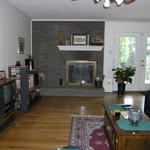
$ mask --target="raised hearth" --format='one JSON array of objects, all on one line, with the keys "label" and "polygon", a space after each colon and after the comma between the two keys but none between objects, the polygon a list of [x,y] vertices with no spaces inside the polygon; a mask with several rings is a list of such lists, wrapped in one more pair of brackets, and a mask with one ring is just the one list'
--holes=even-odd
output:
[{"label": "raised hearth", "polygon": [[66,88],[61,87],[59,88],[42,88],[41,90],[41,94],[44,96],[79,96],[83,97],[81,96],[86,97],[103,97],[104,95],[104,90],[103,88],[87,87],[64,87]]}]

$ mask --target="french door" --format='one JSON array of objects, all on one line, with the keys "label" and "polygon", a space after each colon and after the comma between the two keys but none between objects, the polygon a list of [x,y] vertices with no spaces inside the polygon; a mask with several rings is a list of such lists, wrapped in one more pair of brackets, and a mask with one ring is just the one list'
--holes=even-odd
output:
[{"label": "french door", "polygon": [[[144,91],[150,88],[150,34],[136,33],[115,33],[115,45],[113,65],[114,67],[115,68],[119,66],[131,66],[136,68],[136,72],[134,77],[133,78],[133,83],[131,84],[127,84],[127,90],[130,91]],[[116,87],[117,86],[114,86],[114,90]]]},{"label": "french door", "polygon": [[141,56],[142,60],[141,61],[141,74],[140,74],[142,77],[141,83],[140,83],[142,87],[140,87],[144,90],[150,90],[150,34],[146,33],[148,34],[144,34],[142,40],[143,38],[143,49],[144,51],[142,55]]}]

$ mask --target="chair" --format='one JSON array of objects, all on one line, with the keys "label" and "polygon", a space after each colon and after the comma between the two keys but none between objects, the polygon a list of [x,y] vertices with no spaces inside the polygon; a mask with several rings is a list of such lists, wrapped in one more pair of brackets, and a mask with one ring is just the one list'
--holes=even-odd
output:
[{"label": "chair", "polygon": [[150,117],[150,91],[147,91],[145,94],[145,98],[144,111],[147,116]]}]

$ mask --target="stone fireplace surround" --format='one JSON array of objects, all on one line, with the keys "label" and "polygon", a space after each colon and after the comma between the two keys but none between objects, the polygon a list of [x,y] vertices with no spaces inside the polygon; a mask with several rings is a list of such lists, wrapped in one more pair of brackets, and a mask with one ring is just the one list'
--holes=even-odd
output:
[{"label": "stone fireplace surround", "polygon": [[[54,95],[58,95],[54,92],[54,91],[65,88],[67,89],[71,87],[66,84],[66,61],[71,60],[80,60],[84,61],[87,60],[92,61],[96,61],[96,65],[97,67],[96,72],[96,76],[100,74],[103,74],[103,50],[101,51],[93,51],[95,52],[87,51],[60,51],[57,47],[58,38],[57,40],[57,34],[60,29],[64,29],[65,39],[70,37],[71,34],[76,33],[87,33],[91,36],[95,34],[97,34],[104,38],[104,22],[55,22],[33,21],[32,28],[33,33],[32,34],[33,56],[35,68],[39,69],[39,70],[45,74],[45,80],[42,82],[43,94],[46,90],[45,95],[49,95],[47,94],[50,93],[48,89],[55,90],[51,93],[55,93]],[[62,79],[62,84],[60,84],[60,79]],[[94,87],[90,87],[90,88],[95,89]],[[85,86],[84,89],[88,89]],[[72,87],[71,90],[73,90]]]}]

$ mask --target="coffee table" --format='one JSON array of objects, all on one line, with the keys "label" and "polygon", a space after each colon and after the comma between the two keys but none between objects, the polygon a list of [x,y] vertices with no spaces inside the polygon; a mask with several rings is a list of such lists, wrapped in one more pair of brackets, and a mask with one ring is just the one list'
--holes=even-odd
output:
[{"label": "coffee table", "polygon": [[[107,138],[110,145],[110,149],[113,150],[146,150],[150,149],[150,131],[132,131],[124,130],[120,129],[116,121],[120,119],[124,119],[124,118],[121,114],[120,118],[115,117],[112,113],[108,108],[107,105],[104,105],[105,114],[104,115],[104,127]],[[143,114],[144,121],[145,120],[150,120],[148,117]]]}]

